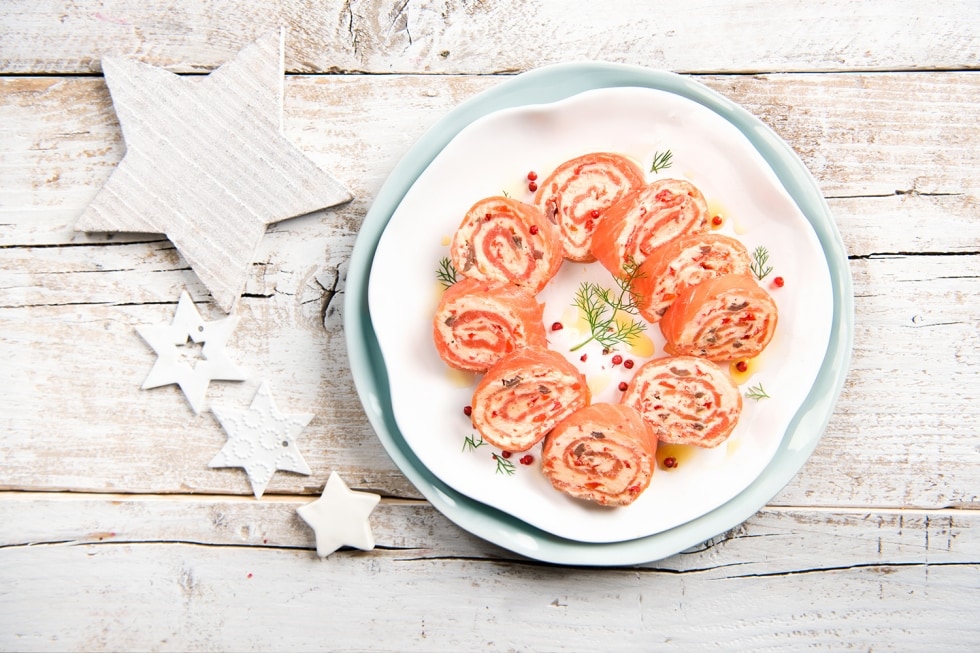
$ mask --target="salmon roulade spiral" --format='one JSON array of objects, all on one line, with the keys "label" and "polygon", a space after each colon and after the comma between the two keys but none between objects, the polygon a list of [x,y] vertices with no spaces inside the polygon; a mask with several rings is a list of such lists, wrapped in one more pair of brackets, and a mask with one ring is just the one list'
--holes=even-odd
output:
[{"label": "salmon roulade spiral", "polygon": [[505,282],[488,282],[477,279],[463,278],[445,290],[437,308],[433,321],[433,338],[438,354],[448,366],[461,370],[482,373],[508,353],[528,346],[547,347],[547,337],[543,322],[543,306],[526,290]]},{"label": "salmon roulade spiral", "polygon": [[742,408],[742,397],[737,386],[725,370],[708,360],[695,357],[682,356],[652,360],[638,368],[620,402],[637,410],[651,427],[658,440],[667,443],[692,445],[708,448],[717,446],[727,439],[737,424]]},{"label": "salmon roulade spiral", "polygon": [[505,356],[489,369],[473,392],[471,418],[473,424],[484,440],[505,451],[525,451],[541,441],[552,428],[573,412],[589,403],[590,393],[585,377],[559,353],[543,348],[526,348]]},{"label": "salmon roulade spiral", "polygon": [[778,318],[777,305],[771,296],[749,274],[730,274],[711,278],[681,292],[665,313],[659,324],[666,341],[665,350],[672,354],[700,356],[715,361],[728,361],[754,357],[760,354],[770,342],[776,329]]},{"label": "salmon roulade spiral", "polygon": [[698,188],[686,181],[678,179],[659,179],[629,194],[609,208],[593,234],[591,252],[611,274],[623,277],[624,267],[630,262],[638,266],[658,247],[677,237],[690,233],[704,232],[709,226],[707,201]]},{"label": "salmon roulade spiral", "polygon": [[537,293],[555,276],[563,260],[563,249],[555,226],[534,206],[508,198],[495,196],[480,200],[470,208],[454,235],[450,245],[450,258],[455,269],[464,276],[489,281],[505,281]]},{"label": "salmon roulade spiral", "polygon": [[696,233],[677,238],[655,249],[640,265],[631,287],[640,314],[651,323],[659,322],[667,309],[682,291],[711,277],[726,274],[750,274],[751,260],[748,251],[740,241],[726,235],[711,233]]},{"label": "salmon roulade spiral", "polygon": [[645,185],[644,173],[635,162],[622,155],[604,152],[595,152],[576,157],[561,164],[541,182],[534,198],[534,203],[557,228],[563,246],[565,259],[580,262],[590,262],[596,260],[590,250],[593,232],[608,208],[629,193]]},{"label": "salmon roulade spiral", "polygon": [[557,425],[545,438],[542,453],[542,471],[556,489],[576,498],[591,501],[602,506],[623,506],[632,504],[650,484],[656,464],[657,440],[650,427],[634,408],[621,404],[596,403],[578,410]]}]

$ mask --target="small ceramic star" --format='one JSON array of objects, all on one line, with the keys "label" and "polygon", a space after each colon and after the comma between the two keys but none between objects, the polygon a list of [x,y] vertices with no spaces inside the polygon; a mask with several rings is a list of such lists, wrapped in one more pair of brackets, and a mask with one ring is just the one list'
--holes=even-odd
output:
[{"label": "small ceramic star", "polygon": [[243,467],[248,476],[256,498],[260,498],[275,472],[281,470],[307,475],[312,472],[298,450],[295,438],[308,424],[315,415],[302,413],[292,414],[280,412],[275,405],[268,382],[263,380],[248,410],[235,410],[213,406],[212,411],[229,437],[223,448],[209,464],[211,468],[230,467]]},{"label": "small ceramic star", "polygon": [[332,472],[320,498],[297,509],[297,513],[315,532],[317,555],[322,558],[327,557],[342,546],[349,546],[366,551],[373,549],[375,544],[368,519],[371,513],[380,500],[380,496],[375,494],[350,490],[337,473]]},{"label": "small ceramic star", "polygon": [[126,149],[125,156],[74,226],[77,231],[165,233],[226,313],[231,313],[244,288],[250,265],[268,224],[348,201],[352,194],[282,134],[284,31],[278,30],[259,38],[205,78],[183,77],[140,62],[108,57],[102,60],[102,68],[123,133]]},{"label": "small ceramic star", "polygon": [[[142,325],[136,327],[137,332],[154,350],[158,357],[142,385],[142,389],[150,389],[167,385],[176,384],[180,387],[195,413],[200,413],[210,381],[215,380],[242,381],[247,377],[226,355],[224,348],[227,340],[237,324],[238,318],[234,316],[205,323],[190,296],[185,291],[181,294],[173,320],[170,325]],[[189,342],[203,345],[200,359],[193,364],[186,359],[181,350]]]}]

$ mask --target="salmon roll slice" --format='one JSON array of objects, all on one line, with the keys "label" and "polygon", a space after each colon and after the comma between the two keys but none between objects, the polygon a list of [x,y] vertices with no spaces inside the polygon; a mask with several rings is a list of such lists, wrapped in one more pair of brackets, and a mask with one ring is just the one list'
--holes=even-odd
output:
[{"label": "salmon roll slice", "polygon": [[705,231],[709,225],[707,203],[700,190],[687,181],[676,179],[661,179],[653,182],[627,195],[607,210],[605,216],[597,226],[592,238],[591,253],[614,275],[623,276],[624,267],[630,262],[638,266],[658,247],[679,236]]},{"label": "salmon roll slice", "polygon": [[596,403],[577,410],[555,427],[545,438],[542,453],[542,471],[556,489],[576,498],[590,501],[603,506],[625,506],[634,502],[649,485],[655,469],[657,440],[650,427],[634,408],[621,404]]},{"label": "salmon roll slice", "polygon": [[712,233],[697,233],[679,237],[655,249],[640,265],[631,288],[641,315],[650,323],[659,322],[669,306],[682,291],[711,277],[727,274],[749,274],[751,261],[749,254],[744,245],[736,239],[725,235]]},{"label": "salmon roll slice", "polygon": [[454,234],[450,246],[450,258],[455,269],[464,276],[489,281],[505,281],[527,289],[536,295],[557,272],[563,260],[563,251],[556,227],[534,206],[508,198],[495,196],[479,200],[471,207]]},{"label": "salmon roll slice", "polygon": [[433,338],[437,352],[444,362],[455,369],[483,373],[506,354],[528,346],[547,347],[547,337],[543,322],[543,306],[526,290],[505,282],[488,282],[477,279],[463,278],[445,290],[438,305],[433,321]]},{"label": "salmon roll slice", "polygon": [[525,451],[541,441],[548,432],[574,411],[590,403],[590,392],[585,377],[559,353],[543,348],[526,348],[505,356],[489,369],[473,393],[471,417],[473,425],[485,441],[505,451]]},{"label": "salmon roll slice", "polygon": [[778,319],[777,305],[770,295],[748,274],[730,274],[711,278],[681,292],[665,313],[659,324],[666,341],[665,350],[670,354],[699,356],[715,361],[728,361],[755,357],[763,351],[773,337]]},{"label": "salmon roll slice", "polygon": [[684,356],[651,360],[638,368],[620,402],[636,409],[651,427],[658,440],[666,443],[692,445],[708,448],[717,446],[728,438],[738,422],[742,407],[742,397],[737,386],[724,369],[708,360],[696,357]]},{"label": "salmon roll slice", "polygon": [[566,259],[579,262],[590,262],[596,260],[590,250],[592,235],[607,209],[626,195],[645,185],[645,178],[642,170],[633,160],[618,154],[603,152],[595,152],[576,157],[561,164],[540,183],[533,202],[550,221],[556,223]]}]

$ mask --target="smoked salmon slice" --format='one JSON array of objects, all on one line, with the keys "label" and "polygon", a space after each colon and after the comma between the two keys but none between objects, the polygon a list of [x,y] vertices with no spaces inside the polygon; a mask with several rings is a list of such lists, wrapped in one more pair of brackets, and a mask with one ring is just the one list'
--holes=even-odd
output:
[{"label": "smoked salmon slice", "polygon": [[645,185],[645,178],[642,170],[634,161],[622,155],[604,152],[593,152],[571,159],[561,164],[542,181],[534,197],[534,203],[550,221],[557,225],[566,258],[573,261],[590,262],[596,260],[590,250],[592,235],[608,207],[629,193]]},{"label": "smoked salmon slice", "polygon": [[711,277],[726,274],[750,274],[751,259],[744,245],[734,238],[725,235],[712,233],[696,233],[679,237],[653,250],[640,266],[631,287],[640,314],[650,323],[658,323],[667,309],[682,291]]},{"label": "smoked salmon slice", "polygon": [[687,181],[676,179],[659,179],[628,194],[609,208],[593,234],[591,252],[611,274],[623,276],[624,266],[631,262],[638,266],[658,247],[677,237],[690,233],[703,232],[708,228],[708,209],[706,201],[699,189]]},{"label": "smoked salmon slice", "polygon": [[710,278],[681,292],[661,318],[660,327],[666,341],[665,350],[670,354],[699,356],[715,361],[728,361],[755,357],[763,351],[773,337],[778,319],[777,305],[770,295],[748,274],[729,274]]},{"label": "smoked salmon slice", "polygon": [[736,425],[742,409],[742,397],[737,386],[725,370],[709,360],[688,356],[653,359],[638,368],[620,402],[636,409],[651,427],[658,440],[667,443],[694,445],[701,447],[715,447],[727,439]]},{"label": "smoked salmon slice", "polygon": [[634,408],[621,404],[596,403],[577,410],[562,421],[546,436],[542,451],[542,471],[556,489],[576,498],[590,501],[605,506],[625,506],[635,501],[649,485],[655,469],[657,440],[651,428]]},{"label": "smoked salmon slice", "polygon": [[590,403],[590,392],[585,377],[559,353],[543,348],[525,348],[503,357],[489,369],[473,392],[471,418],[474,427],[487,442],[505,451],[525,451],[535,445],[556,425],[573,412]]},{"label": "smoked salmon slice", "polygon": [[437,352],[444,362],[455,369],[483,373],[506,354],[527,346],[547,347],[547,337],[543,322],[543,306],[526,290],[505,282],[489,282],[464,277],[445,290],[437,308],[433,321],[433,337]]},{"label": "smoked salmon slice", "polygon": [[465,277],[509,282],[527,289],[533,293],[540,291],[557,272],[563,260],[563,251],[556,227],[535,206],[504,197],[493,196],[479,200],[468,211],[453,236],[450,246],[450,258],[455,269]]}]

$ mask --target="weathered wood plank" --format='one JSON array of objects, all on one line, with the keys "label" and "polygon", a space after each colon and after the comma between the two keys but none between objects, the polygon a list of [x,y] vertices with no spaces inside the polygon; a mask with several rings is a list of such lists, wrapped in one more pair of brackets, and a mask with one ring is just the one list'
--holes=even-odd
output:
[{"label": "weathered wood plank", "polygon": [[[980,634],[976,611],[980,573],[980,411],[980,177],[980,6],[974,1],[775,2],[760,4],[547,0],[537,2],[327,0],[148,2],[11,0],[0,7],[0,523],[0,650],[623,650],[870,650],[975,651]],[[570,570],[525,560],[459,529],[424,501],[392,464],[366,421],[354,391],[340,321],[345,265],[362,219],[390,170],[422,133],[458,103],[502,81],[500,74],[576,59],[603,59],[687,72],[762,118],[798,152],[823,189],[852,258],[857,314],[852,370],[826,434],[802,471],[767,506],[743,524],[667,560],[627,568]],[[346,206],[273,225],[256,256],[229,351],[255,375],[244,383],[214,383],[208,397],[213,402],[246,406],[262,379],[270,380],[281,410],[317,413],[297,441],[314,474],[277,473],[262,500],[254,500],[243,471],[206,468],[226,438],[211,413],[193,414],[177,388],[138,389],[155,356],[133,327],[170,320],[180,290],[187,286],[207,319],[222,317],[175,249],[161,236],[75,234],[70,227],[121,158],[125,146],[99,69],[102,54],[130,56],[183,73],[208,73],[266,30],[287,26],[286,135],[358,195]],[[370,519],[379,546],[371,552],[341,550],[323,562],[315,558],[313,536],[294,511],[316,495],[333,469],[353,487],[386,495]]]},{"label": "weathered wood plank", "polygon": [[[831,202],[852,256],[857,284],[859,326],[854,370],[825,440],[803,474],[776,499],[780,502],[858,505],[974,505],[978,484],[968,435],[976,430],[977,277],[976,256],[875,258],[880,253],[975,253],[980,231],[975,215],[976,105],[962,101],[977,90],[976,75],[792,76],[707,79],[768,118],[809,161],[824,188],[833,187]],[[203,289],[167,241],[73,235],[71,221],[121,156],[120,137],[101,80],[0,79],[11,128],[4,132],[4,163],[12,162],[13,175],[5,176],[0,301],[4,350],[11,353],[2,375],[14,392],[2,398],[10,465],[5,486],[42,489],[226,492],[245,491],[244,477],[234,470],[214,471],[203,466],[224,437],[212,419],[192,419],[177,389],[138,390],[154,358],[133,330],[137,324],[167,321],[182,286],[204,301]],[[344,170],[360,198],[348,206],[275,225],[262,243],[248,288],[248,314],[232,342],[262,378],[293,394],[283,399],[320,414],[305,434],[320,479],[276,475],[270,492],[311,492],[321,485],[332,464],[392,496],[417,496],[374,441],[354,395],[338,320],[325,333],[321,327],[324,311],[337,309],[341,296],[328,300],[355,238],[360,219],[391,166],[427,126],[455,104],[495,82],[491,79],[414,77],[372,78],[291,78],[287,104],[288,134],[328,168]],[[860,122],[839,106],[839,92],[878,100],[882,112],[902,93],[923,102],[900,114],[906,122],[877,131],[873,107]],[[167,442],[156,454],[133,455],[133,435],[157,442],[172,430],[197,434],[192,450],[181,455],[182,442]],[[247,403],[255,384],[217,384],[210,397]],[[874,443],[841,468],[840,454],[856,436]],[[867,157],[868,168],[828,165],[884,144]],[[944,166],[943,136],[957,131],[955,159]],[[920,464],[943,470],[939,481],[907,472]],[[913,162],[925,156],[932,181],[924,185]],[[124,454],[130,466],[121,470],[104,451]],[[947,334],[922,348],[926,328]],[[44,433],[37,433],[34,415],[43,410],[48,420]],[[960,109],[951,113],[939,98],[948,97]],[[114,355],[113,374],[107,374],[106,352]],[[897,145],[891,130],[902,131],[905,145]],[[97,425],[109,414],[113,420],[107,431]],[[62,433],[77,433],[66,449]],[[280,326],[269,334],[268,320]]]},{"label": "weathered wood plank", "polygon": [[832,197],[828,199],[828,205],[837,223],[848,254],[855,258],[894,255],[936,254],[970,254],[980,252],[980,191],[926,194],[915,192],[875,197]]},{"label": "weathered wood plank", "polygon": [[689,650],[710,644],[721,650],[782,651],[849,648],[957,652],[974,650],[977,633],[970,581],[976,579],[974,568],[934,565],[862,567],[818,573],[719,579],[708,583],[673,574],[576,572],[552,568],[534,568],[491,561],[387,560],[368,557],[330,559],[312,568],[304,552],[276,551],[258,558],[250,550],[149,544],[140,545],[21,548],[5,553],[4,587],[17,587],[17,595],[0,590],[5,626],[0,644],[20,651],[109,650],[209,651],[214,650],[373,651],[492,650],[606,651],[613,640],[618,651]]},{"label": "weathered wood plank", "polygon": [[760,78],[735,77],[705,80],[709,85],[743,105],[791,144],[814,175],[827,197],[845,197],[910,193],[968,195],[975,199],[980,183],[971,171],[980,134],[976,121],[980,96],[980,74],[963,73],[950,75],[934,74],[831,75],[773,75]]},{"label": "weathered wood plank", "polygon": [[[194,415],[175,386],[145,391],[139,388],[155,357],[134,331],[139,323],[167,323],[186,271],[176,266],[172,271],[144,272],[75,273],[31,271],[29,281],[57,298],[53,304],[0,310],[0,346],[8,355],[0,375],[7,392],[0,400],[0,452],[5,462],[4,488],[156,492],[249,493],[246,478],[238,470],[211,470],[205,465],[224,442],[225,436],[211,414]],[[976,506],[980,478],[974,434],[980,431],[980,415],[972,407],[980,391],[980,307],[980,256],[902,256],[853,260],[856,294],[856,341],[852,370],[835,414],[810,463],[775,500],[782,505],[917,506],[925,507]],[[325,290],[314,278],[324,267],[323,251],[342,257],[336,247],[314,240],[269,265],[268,295],[245,298],[240,322],[229,344],[232,355],[255,374],[247,383],[214,383],[207,397],[215,403],[247,405],[260,378],[269,379],[283,409],[318,414],[300,437],[301,450],[316,473],[311,478],[276,473],[269,492],[315,493],[332,469],[391,496],[418,496],[391,464],[365,420],[353,388],[339,324],[323,329]],[[30,268],[45,259],[16,248],[0,251],[4,269]],[[70,298],[94,297],[107,303],[71,305]],[[71,258],[79,248],[41,249]]]},{"label": "weathered wood plank", "polygon": [[[973,510],[951,509],[934,510],[894,509],[791,508],[767,507],[740,525],[682,553],[641,566],[651,569],[685,572],[710,572],[711,576],[725,575],[736,566],[741,575],[786,573],[874,564],[947,564],[980,562],[980,513]],[[286,496],[240,497],[216,496],[0,492],[0,549],[51,544],[85,544],[180,543],[264,549],[284,548],[305,549],[315,561],[313,532],[295,514],[296,508],[313,500],[309,497]],[[409,560],[419,558],[524,558],[504,551],[460,529],[425,502],[383,499],[369,518],[378,548],[373,555]],[[359,552],[347,549],[339,555],[360,556]]]},{"label": "weathered wood plank", "polygon": [[371,552],[342,550],[321,562],[314,557],[311,538],[294,517],[295,500],[153,499],[0,495],[4,542],[0,556],[0,648],[12,650],[120,649],[187,650],[321,650],[327,640],[331,650],[390,650],[396,640],[399,650],[607,650],[611,640],[619,650],[690,650],[711,641],[724,650],[873,649],[968,651],[980,633],[973,604],[980,568],[977,512],[872,511],[867,513],[768,510],[692,551],[637,568],[576,570],[520,561],[460,531],[426,505],[383,502],[371,519],[379,547]]},{"label": "weathered wood plank", "polygon": [[801,3],[784,0],[762,4],[702,0],[696,3],[668,0],[655,5],[619,0],[599,4],[585,0],[482,2],[443,0],[436,2],[331,1],[314,3],[289,0],[270,6],[234,0],[122,3],[82,6],[57,0],[6,2],[0,17],[0,73],[82,73],[98,71],[100,56],[111,54],[137,57],[178,72],[202,72],[222,64],[246,43],[283,24],[289,29],[287,67],[296,72],[441,73],[488,73],[524,70],[549,63],[589,59],[618,61],[686,72],[835,71],[976,68],[980,38],[974,28],[980,19],[977,3],[959,0],[937,4],[916,0],[866,2],[859,6],[840,0]]},{"label": "weathered wood plank", "polygon": [[[169,323],[174,312],[173,302],[157,306],[107,305],[45,307],[0,311],[0,346],[9,356],[0,372],[4,385],[21,388],[0,398],[0,449],[4,463],[0,487],[110,491],[161,492],[249,493],[248,482],[241,469],[211,469],[206,466],[228,438],[210,411],[195,415],[176,385],[147,391],[139,389],[156,356],[134,331],[137,324]],[[322,329],[325,291],[311,277],[317,268],[299,270],[307,278],[297,292],[243,300],[238,313],[242,318],[228,345],[229,355],[246,369],[250,378],[243,383],[215,382],[208,388],[207,404],[247,408],[261,380],[269,380],[279,408],[287,412],[313,412],[316,416],[297,438],[300,451],[315,473],[309,477],[282,472],[275,474],[266,493],[318,493],[333,468],[352,482],[367,479],[372,487],[391,495],[418,496],[413,487],[398,473],[370,429],[353,388],[342,333]],[[224,317],[205,306],[201,308],[206,320]],[[179,276],[170,282],[179,287]]]},{"label": "weathered wood plank", "polygon": [[[828,197],[850,252],[857,255],[902,251],[973,251],[980,240],[980,223],[975,219],[980,191],[976,174],[980,161],[980,74],[795,75],[699,78],[768,122],[801,156]],[[0,78],[0,166],[4,172],[0,193],[0,245],[104,244],[106,235],[73,234],[72,225],[120,160],[125,147],[102,79],[40,78]],[[491,77],[327,77],[294,77],[287,80],[285,117],[287,136],[355,192],[355,202],[331,212],[352,235],[378,189],[401,156],[431,125],[462,101],[500,81]],[[890,229],[879,228],[883,219]]]},{"label": "weathered wood plank", "polygon": [[[847,382],[825,435],[812,458],[797,477],[775,500],[775,504],[800,505],[808,503],[815,493],[826,498],[836,496],[840,505],[874,505],[878,497],[889,496],[889,506],[975,506],[980,499],[980,478],[962,478],[958,460],[975,466],[980,455],[975,435],[980,429],[974,404],[980,392],[980,256],[894,256],[851,261],[855,290],[855,346]],[[944,285],[951,292],[935,294]]]}]

